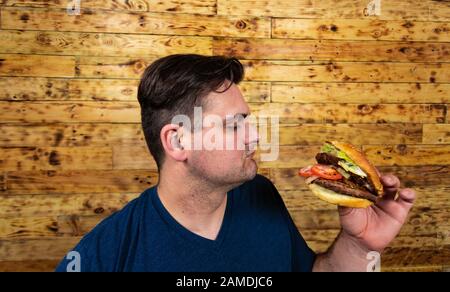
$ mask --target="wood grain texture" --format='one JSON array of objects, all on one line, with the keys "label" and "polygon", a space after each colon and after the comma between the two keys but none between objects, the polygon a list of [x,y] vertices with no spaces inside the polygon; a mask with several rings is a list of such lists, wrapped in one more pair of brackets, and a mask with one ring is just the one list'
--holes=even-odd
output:
[{"label": "wood grain texture", "polygon": [[402,41],[437,41],[448,42],[450,39],[450,28],[447,22],[431,22],[404,20],[403,21],[397,20],[363,19],[343,19],[339,18],[333,19],[306,19],[284,18],[274,18],[272,22],[272,37],[276,38],[303,39],[323,39],[346,40],[379,40]]},{"label": "wood grain texture", "polygon": [[91,169],[112,169],[112,149],[109,147],[86,147],[82,148],[62,147],[4,147],[0,149],[0,170],[10,171],[43,170],[58,170],[62,169],[73,170],[81,170],[87,167]]},{"label": "wood grain texture", "polygon": [[265,117],[278,117],[282,123],[445,123],[446,107],[442,105],[412,104],[324,104],[304,104],[294,103],[290,104],[282,103],[271,103],[269,104],[250,104],[250,108],[255,115]]},{"label": "wood grain texture", "polygon": [[312,1],[308,0],[266,0],[262,1],[258,0],[218,0],[217,5],[218,14],[229,15],[237,14],[242,15],[251,15],[281,17],[304,18],[322,18],[333,19],[338,18],[359,19],[363,18],[376,19],[396,20],[403,19],[429,21],[448,21],[450,18],[448,11],[450,5],[445,1],[431,1],[411,0],[389,1],[383,2],[380,15],[376,16],[368,15],[367,6],[368,2],[353,0]]},{"label": "wood grain texture", "polygon": [[72,56],[27,55],[11,54],[0,54],[0,76],[34,76],[57,77],[75,77],[75,58]]},{"label": "wood grain texture", "polygon": [[157,168],[155,160],[151,156],[149,151],[146,145],[140,146],[117,146],[113,147],[113,169],[143,169],[156,170]]},{"label": "wood grain texture", "polygon": [[16,122],[25,123],[53,123],[90,122],[134,123],[140,122],[140,116],[139,105],[137,101],[134,102],[79,102],[75,103],[67,102],[29,102],[25,103],[11,102],[0,102],[1,115],[0,118],[2,123],[12,123]]},{"label": "wood grain texture", "polygon": [[284,81],[327,82],[408,82],[431,83],[450,83],[450,64],[444,63],[430,63],[378,62],[339,62],[285,61],[263,60],[243,60],[246,70],[246,79],[254,81]]},{"label": "wood grain texture", "polygon": [[109,57],[77,56],[75,71],[77,77],[84,78],[116,78],[139,79],[143,73],[146,67],[156,60],[158,56],[147,56],[143,58],[115,57]]},{"label": "wood grain texture", "polygon": [[[212,39],[207,37],[174,36],[152,35],[122,34],[91,33],[40,31],[2,30],[0,33],[0,53],[44,54],[107,56],[123,56],[144,57],[152,54],[157,55],[163,55],[181,53],[195,53],[199,54],[210,55],[212,51]],[[15,44],[21,43],[19,47]]]},{"label": "wood grain texture", "polygon": [[[174,13],[205,14],[209,15],[216,14],[216,0],[185,0],[181,1],[175,0],[167,0],[163,1],[155,0],[133,0],[135,1],[123,0],[108,1],[100,0],[91,0],[83,2],[81,9],[111,10],[114,11],[139,11]],[[4,0],[3,3],[5,6],[18,7],[30,7],[53,8],[67,8],[68,4],[67,2],[56,0],[35,0],[31,1],[25,0]]]},{"label": "wood grain texture", "polygon": [[450,43],[416,42],[404,42],[382,41],[373,42],[363,41],[305,40],[283,39],[240,39],[216,38],[213,42],[213,54],[233,56],[243,59],[247,59],[302,60],[310,60],[318,61],[323,60],[346,61],[376,61],[409,62],[450,62]]},{"label": "wood grain texture", "polygon": [[88,170],[84,169],[82,170],[52,170],[30,171],[9,171],[3,178],[5,185],[1,193],[5,195],[52,194],[58,195],[63,194],[86,193],[104,193],[109,192],[113,193],[126,192],[139,192],[148,187],[156,184],[158,177],[157,172],[146,170],[108,170],[100,169]]},{"label": "wood grain texture", "polygon": [[363,149],[370,161],[377,165],[403,165],[407,166],[416,165],[439,165],[450,160],[450,145],[410,145],[400,144],[395,146],[363,146]]},{"label": "wood grain texture", "polygon": [[450,84],[445,83],[441,84],[437,83],[381,83],[379,82],[367,83],[362,82],[358,83],[349,83],[295,82],[283,82],[285,83],[272,82],[272,102],[323,103],[368,103],[372,104],[383,103],[398,103],[402,104],[415,103],[447,103],[450,99],[448,93],[450,89]]},{"label": "wood grain texture", "polygon": [[[137,92],[138,80],[110,79],[76,79],[33,77],[0,77],[0,86],[4,89],[0,94],[0,100],[13,101],[79,101],[83,100],[88,101],[137,101]],[[21,84],[20,88],[17,84]]]},{"label": "wood grain texture", "polygon": [[[449,124],[450,124],[450,116],[449,114],[447,114],[446,117],[446,123]],[[447,112],[448,113],[450,112],[450,104],[446,104],[446,108]]]},{"label": "wood grain texture", "polygon": [[60,260],[24,260],[22,261],[0,261],[0,271],[3,272],[53,272],[57,266]]},{"label": "wood grain texture", "polygon": [[2,7],[1,28],[6,29],[33,30],[45,30],[91,32],[127,33],[152,34],[215,36],[256,37],[270,37],[270,19],[266,18],[233,16],[181,14],[171,14],[147,12],[138,12],[128,13],[117,11],[85,11],[79,15],[69,15],[65,9],[33,9],[9,7]]},{"label": "wood grain texture", "polygon": [[[55,194],[47,195],[43,194],[38,195],[18,195],[1,197],[6,204],[0,208],[0,218],[7,220],[12,218],[17,219],[32,218],[50,216],[56,217],[59,216],[68,216],[76,214],[82,216],[110,214],[121,209],[127,203],[138,196],[139,193],[95,193],[94,189],[90,195],[86,189],[79,189],[78,193],[70,194],[71,193],[61,195]],[[10,224],[2,224],[3,228],[11,228]],[[73,186],[70,191],[74,192],[75,188]],[[44,193],[46,190],[39,190]],[[47,207],[51,205],[51,210]],[[103,188],[107,189],[106,184]]]},{"label": "wood grain texture", "polygon": [[31,147],[36,146],[50,146],[55,147],[60,146],[65,147],[88,146],[111,146],[119,144],[128,145],[145,144],[145,140],[142,131],[142,126],[137,123],[126,124],[114,123],[93,123],[71,124],[54,124],[50,125],[34,124],[5,124],[0,127],[1,138],[0,141],[0,146],[15,147],[27,146]]},{"label": "wood grain texture", "polygon": [[408,123],[406,124],[316,124],[288,124],[280,125],[280,130],[279,134],[280,140],[280,145],[322,145],[324,141],[332,140],[351,141],[354,145],[371,144],[388,144],[392,143],[405,144],[414,144],[422,142],[422,124],[416,124]]},{"label": "wood grain texture", "polygon": [[0,258],[3,261],[24,261],[32,259],[35,260],[60,260],[65,256],[67,252],[77,244],[81,238],[79,237],[63,237],[61,238],[51,238],[29,239],[5,240],[4,239],[0,240]]},{"label": "wood grain texture", "polygon": [[448,124],[424,124],[423,127],[423,143],[430,144],[450,144],[450,125]]}]

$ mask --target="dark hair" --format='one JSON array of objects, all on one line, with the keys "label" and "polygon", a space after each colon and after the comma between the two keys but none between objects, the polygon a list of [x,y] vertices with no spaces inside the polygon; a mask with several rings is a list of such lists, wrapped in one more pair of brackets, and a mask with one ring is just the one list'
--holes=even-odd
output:
[{"label": "dark hair", "polygon": [[141,108],[141,117],[143,132],[149,149],[160,170],[164,157],[164,151],[160,138],[160,132],[163,126],[170,123],[173,117],[177,115],[186,115],[192,119],[194,107],[203,105],[202,99],[211,92],[216,91],[227,81],[231,81],[229,86],[240,83],[243,79],[244,71],[242,64],[235,58],[229,58],[221,56],[206,56],[191,54],[179,54],[167,56],[157,60],[148,67],[143,74],[138,89],[138,98]]}]

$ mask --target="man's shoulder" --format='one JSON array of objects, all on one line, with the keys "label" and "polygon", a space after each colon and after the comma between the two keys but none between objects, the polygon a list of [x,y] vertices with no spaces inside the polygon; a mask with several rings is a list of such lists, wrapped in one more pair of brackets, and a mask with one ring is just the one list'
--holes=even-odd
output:
[{"label": "man's shoulder", "polygon": [[[133,229],[140,224],[136,224],[140,219],[143,209],[148,201],[148,189],[142,193],[136,198],[126,204],[121,210],[114,213],[103,220],[82,238],[81,241],[69,252],[77,252],[81,259],[82,269],[84,271],[108,270],[114,268],[117,258],[120,258],[121,248],[128,246],[126,241],[130,239],[130,234],[137,231]],[[67,258],[63,258],[56,271],[65,271],[68,264]]]}]

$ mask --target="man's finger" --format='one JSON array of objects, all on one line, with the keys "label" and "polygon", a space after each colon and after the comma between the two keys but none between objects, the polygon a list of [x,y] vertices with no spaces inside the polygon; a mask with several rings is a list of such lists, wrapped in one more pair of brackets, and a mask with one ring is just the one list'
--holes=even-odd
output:
[{"label": "man's finger", "polygon": [[408,213],[411,209],[413,205],[416,195],[415,191],[411,189],[400,189],[398,192],[398,199],[396,200],[389,198],[384,198],[377,203],[377,206],[386,213],[395,218],[400,222],[405,222]]},{"label": "man's finger", "polygon": [[395,199],[395,197],[398,192],[398,188],[395,187],[391,188],[386,188],[385,186],[384,191],[384,198],[387,199]]},{"label": "man's finger", "polygon": [[413,204],[416,198],[416,193],[413,189],[407,188],[403,189],[401,189],[398,194],[399,196],[399,200],[407,204]]},{"label": "man's finger", "polygon": [[354,211],[356,209],[348,207],[338,206],[338,211],[340,216],[344,216],[348,215]]},{"label": "man's finger", "polygon": [[381,181],[384,187],[387,188],[399,188],[400,186],[400,181],[397,176],[390,174],[386,174],[388,175],[384,175],[381,177]]}]

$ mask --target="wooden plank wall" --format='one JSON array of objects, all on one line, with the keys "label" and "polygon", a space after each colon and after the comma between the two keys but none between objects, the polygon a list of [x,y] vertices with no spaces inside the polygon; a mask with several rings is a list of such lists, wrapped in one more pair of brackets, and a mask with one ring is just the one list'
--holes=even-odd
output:
[{"label": "wooden plank wall", "polygon": [[67,1],[51,0],[0,0],[0,215],[0,270],[39,271],[52,270],[60,258],[94,225],[157,181],[155,166],[146,148],[139,122],[139,108],[136,98],[136,86],[143,69],[156,58],[174,53],[225,54],[239,57],[245,65],[247,74],[242,88],[255,113],[281,114],[280,138],[281,148],[279,161],[262,163],[260,172],[270,177],[279,189],[296,223],[311,246],[318,252],[326,250],[338,232],[339,224],[335,208],[312,197],[296,174],[297,168],[310,162],[322,141],[332,138],[350,141],[360,146],[382,171],[396,173],[405,185],[418,191],[418,201],[400,235],[384,253],[381,264],[384,271],[433,271],[448,270],[450,266],[450,114],[450,5],[449,1],[413,0],[381,1],[381,15],[367,17],[367,1],[345,0],[195,0],[81,1],[81,16],[69,15],[66,10]]}]

